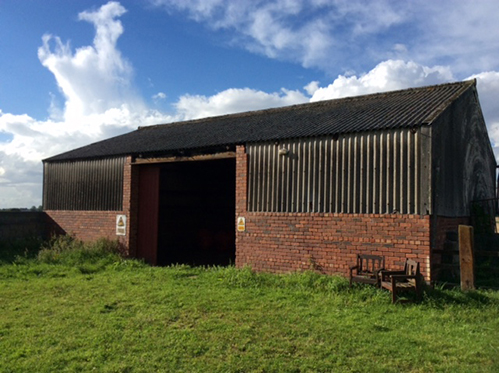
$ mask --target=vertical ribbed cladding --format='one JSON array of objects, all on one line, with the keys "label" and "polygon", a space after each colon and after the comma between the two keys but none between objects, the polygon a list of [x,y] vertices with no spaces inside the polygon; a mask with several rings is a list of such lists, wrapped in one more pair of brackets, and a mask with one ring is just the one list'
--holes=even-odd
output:
[{"label": "vertical ribbed cladding", "polygon": [[[248,210],[258,212],[309,212],[354,213],[380,213],[427,214],[421,208],[425,202],[421,199],[428,198],[428,193],[421,192],[421,143],[420,128],[415,129],[399,129],[343,135],[336,137],[307,138],[247,145],[249,162],[248,186]],[[429,161],[428,154],[424,159]]]},{"label": "vertical ribbed cladding", "polygon": [[116,157],[94,160],[83,160],[63,162],[44,162],[44,169],[43,204],[45,210],[69,210],[92,211],[121,211],[123,204],[123,186],[125,157]]}]

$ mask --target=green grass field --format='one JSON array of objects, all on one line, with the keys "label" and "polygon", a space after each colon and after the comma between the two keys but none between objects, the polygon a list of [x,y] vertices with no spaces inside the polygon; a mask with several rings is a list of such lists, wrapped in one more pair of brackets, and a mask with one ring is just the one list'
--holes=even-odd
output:
[{"label": "green grass field", "polygon": [[14,260],[0,260],[0,372],[292,372],[499,372],[499,292],[483,291],[465,293],[447,290],[434,290],[426,294],[420,304],[392,305],[387,292],[360,285],[349,290],[346,279],[309,273],[283,275],[257,274],[246,268],[193,268],[182,266],[152,268],[135,261],[122,259],[106,246],[68,248],[59,242],[35,255],[28,254]]}]

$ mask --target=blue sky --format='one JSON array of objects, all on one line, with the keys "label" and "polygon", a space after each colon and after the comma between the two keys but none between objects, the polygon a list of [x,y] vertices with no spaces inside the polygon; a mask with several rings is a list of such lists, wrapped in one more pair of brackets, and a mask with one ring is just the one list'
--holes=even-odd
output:
[{"label": "blue sky", "polygon": [[135,129],[140,126],[389,90],[477,78],[479,94],[494,149],[498,155],[499,131],[499,46],[498,6],[496,1],[444,1],[290,0],[243,1],[233,0],[163,0],[125,1],[1,0],[0,9],[0,208],[41,205],[42,159],[61,152]]}]

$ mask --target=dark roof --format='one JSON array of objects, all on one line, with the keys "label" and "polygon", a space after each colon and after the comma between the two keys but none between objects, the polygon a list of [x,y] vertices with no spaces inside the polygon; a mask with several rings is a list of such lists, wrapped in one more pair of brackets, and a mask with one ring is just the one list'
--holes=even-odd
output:
[{"label": "dark roof", "polygon": [[346,98],[329,100],[271,109],[144,127],[129,133],[85,146],[44,160],[55,161],[141,154],[165,153],[254,142],[329,135],[386,129],[404,128],[431,124],[453,101],[471,87],[476,86],[476,80],[467,81]]}]

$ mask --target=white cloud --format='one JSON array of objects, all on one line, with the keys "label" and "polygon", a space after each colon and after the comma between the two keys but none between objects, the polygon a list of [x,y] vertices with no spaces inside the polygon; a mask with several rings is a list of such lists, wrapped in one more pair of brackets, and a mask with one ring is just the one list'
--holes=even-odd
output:
[{"label": "white cloud", "polygon": [[393,46],[393,50],[400,53],[404,53],[408,51],[406,45],[398,43],[397,43]]},{"label": "white cloud", "polygon": [[395,90],[411,87],[430,85],[446,82],[453,80],[453,76],[449,67],[436,66],[432,67],[423,66],[411,61],[407,62],[400,60],[388,60],[379,64],[367,73],[357,76],[347,76],[341,75],[332,83],[326,87],[316,89],[310,101],[315,101],[380,92]]},{"label": "white cloud", "polygon": [[301,63],[305,67],[317,67],[329,73],[335,73],[339,70],[362,70],[388,59],[398,59],[413,60],[428,66],[452,64],[455,72],[464,77],[475,71],[495,70],[499,68],[499,45],[496,0],[486,0],[475,2],[458,0],[440,1],[417,0],[413,1],[319,0],[258,0],[254,1],[230,0],[149,0],[154,4],[165,9],[170,13],[179,12],[215,31],[229,32],[233,44],[268,57]]},{"label": "white cloud", "polygon": [[[209,1],[201,0],[153,0],[154,5],[163,7],[168,11],[176,10],[187,13],[189,17],[196,21],[205,23],[214,30],[234,31],[233,44],[242,45],[249,50],[274,58],[284,58],[300,62],[305,66],[315,66],[326,57],[325,52],[330,49],[332,40],[330,36],[331,26],[330,18],[327,14],[328,6],[324,3],[313,1],[309,3],[297,0],[245,1],[213,0]],[[311,17],[307,20],[299,16],[305,12],[319,12],[323,9],[327,11],[321,16]]]},{"label": "white cloud", "polygon": [[0,195],[0,208],[9,207],[29,207],[34,205],[39,206],[41,201],[40,196],[41,192],[40,183],[42,176],[42,166],[40,162],[28,161],[17,155],[7,155],[0,150],[0,184],[2,192]]},{"label": "white cloud", "polygon": [[151,97],[155,100],[161,100],[166,99],[167,95],[163,92],[159,92]]},{"label": "white cloud", "polygon": [[497,104],[497,97],[499,97],[499,72],[495,71],[488,72],[484,72],[470,76],[468,79],[477,79],[477,87],[482,109],[488,128],[489,135],[496,155],[496,159],[499,163],[499,107]]},{"label": "white cloud", "polygon": [[315,92],[319,89],[319,82],[317,81],[312,81],[304,87],[305,91],[311,96],[313,96]]},{"label": "white cloud", "polygon": [[429,63],[451,63],[455,72],[462,74],[469,74],[474,71],[498,70],[499,54],[499,23],[497,22],[498,4],[496,0],[466,1],[459,0],[441,1],[433,1],[419,0],[413,3],[413,8],[410,15],[414,22],[420,24],[419,30],[420,34],[410,35],[414,37],[412,58]]},{"label": "white cloud", "polygon": [[[0,132],[8,134],[12,139],[0,143],[0,165],[2,172],[0,179],[0,207],[27,207],[41,204],[42,159],[78,147],[135,129],[139,126],[171,121],[177,118],[147,109],[142,100],[135,95],[132,85],[133,70],[129,62],[122,57],[116,46],[116,41],[123,32],[121,22],[117,19],[126,11],[119,3],[110,2],[95,11],[80,13],[79,19],[93,24],[96,31],[95,37],[92,45],[79,48],[73,53],[69,43],[63,43],[59,37],[44,35],[38,53],[41,64],[51,71],[65,99],[64,108],[59,108],[53,94],[50,108],[51,118],[43,121],[37,120],[26,114],[16,115],[0,112]],[[53,43],[55,49],[50,48]]]},{"label": "white cloud", "polygon": [[241,89],[232,88],[221,92],[212,96],[190,95],[185,95],[181,97],[175,105],[178,113],[184,119],[191,119],[255,110],[283,106],[307,102],[309,98],[299,91],[282,89],[280,93],[268,93],[247,88]]},{"label": "white cloud", "polygon": [[[79,14],[79,19],[92,23],[96,31],[93,45],[78,48],[73,54],[69,42],[63,43],[60,38],[47,34],[42,37],[43,44],[38,50],[38,56],[43,66],[52,72],[62,93],[66,99],[64,115],[65,120],[69,122],[89,114],[102,113],[111,108],[118,106],[123,102],[140,108],[141,102],[134,94],[130,84],[133,70],[128,61],[122,57],[116,46],[117,39],[124,32],[121,22],[116,19],[127,11],[118,2],[109,2],[96,11],[92,12],[83,12]],[[55,44],[52,52],[51,44]]]}]

